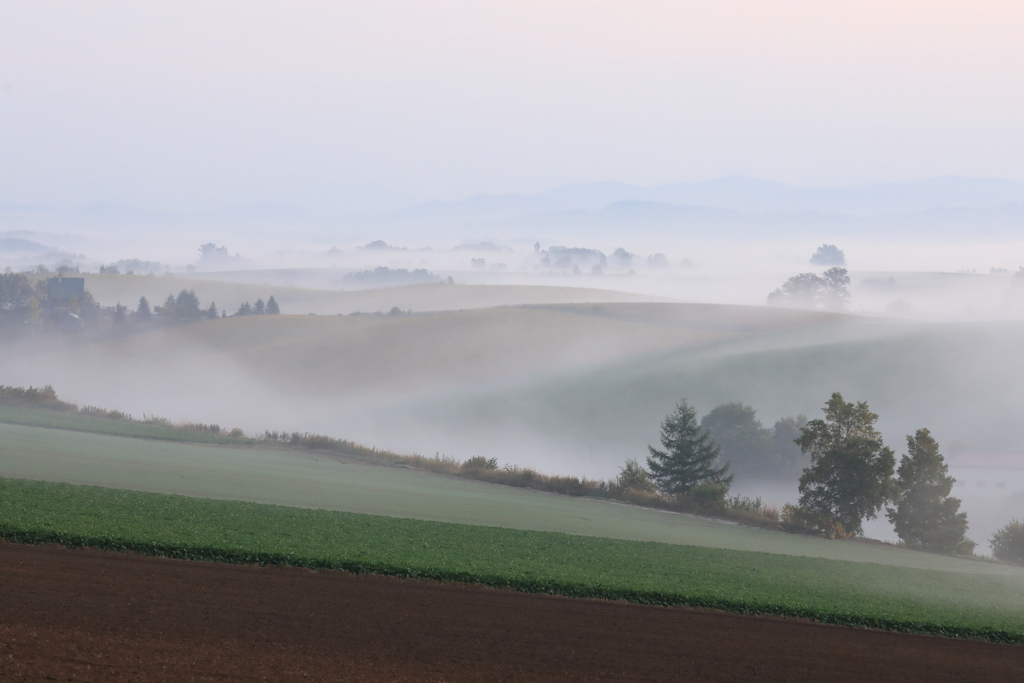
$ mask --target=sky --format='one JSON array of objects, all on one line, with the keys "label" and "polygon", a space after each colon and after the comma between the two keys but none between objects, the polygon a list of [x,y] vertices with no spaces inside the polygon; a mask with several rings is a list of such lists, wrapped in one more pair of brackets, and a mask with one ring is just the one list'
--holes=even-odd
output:
[{"label": "sky", "polygon": [[1024,180],[1024,3],[1013,1],[740,0],[658,1],[557,0],[280,2],[276,1],[0,2],[0,202],[75,205],[101,201],[178,211],[267,202],[326,209],[356,193],[391,191],[405,198],[456,198],[480,192],[532,192],[563,184],[614,180],[638,184],[670,183],[739,174],[809,186],[830,186],[953,175]]}]

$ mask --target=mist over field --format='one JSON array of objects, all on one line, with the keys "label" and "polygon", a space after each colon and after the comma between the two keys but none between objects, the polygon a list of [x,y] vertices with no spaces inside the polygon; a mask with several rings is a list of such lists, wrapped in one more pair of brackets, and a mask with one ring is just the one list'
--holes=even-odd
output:
[{"label": "mist over field", "polygon": [[[990,533],[1024,511],[1024,139],[1021,133],[1024,13],[992,2],[980,10],[946,7],[930,28],[920,26],[915,11],[870,3],[863,16],[787,1],[770,13],[757,2],[728,3],[737,14],[692,3],[652,3],[634,12],[621,5],[498,3],[491,11],[461,3],[354,3],[347,11],[316,3],[301,9],[267,1],[235,14],[221,3],[205,18],[199,4],[125,13],[111,27],[77,9],[57,19],[23,7],[0,23],[0,270],[24,275],[37,296],[52,278],[82,278],[98,312],[73,330],[44,325],[39,300],[0,298],[0,386],[53,386],[67,402],[246,430],[320,433],[382,448],[464,459],[479,455],[546,473],[612,479],[629,457],[643,462],[665,416],[684,398],[702,415],[733,401],[752,407],[766,429],[784,418],[817,418],[832,392],[871,405],[886,443],[901,455],[907,435],[927,426],[948,459],[982,553]],[[796,501],[796,471],[761,477],[739,471],[733,492],[781,504]],[[848,299],[790,297],[783,283],[805,272],[823,279],[830,268],[846,268]],[[999,454],[1008,464],[983,489],[977,454]],[[869,50],[858,36],[874,15],[893,31]],[[178,318],[166,301],[193,292],[198,315]],[[729,37],[723,44],[673,34],[696,25]],[[238,315],[268,302],[272,296],[281,315]],[[893,540],[885,519],[867,525],[867,535]],[[792,36],[791,17],[803,16],[813,30]],[[552,28],[578,14],[584,27],[575,32]],[[839,249],[842,259],[811,259],[827,244]],[[137,313],[142,296],[156,312],[150,320]],[[957,25],[975,29],[949,42]],[[398,57],[380,46],[407,45]]]}]

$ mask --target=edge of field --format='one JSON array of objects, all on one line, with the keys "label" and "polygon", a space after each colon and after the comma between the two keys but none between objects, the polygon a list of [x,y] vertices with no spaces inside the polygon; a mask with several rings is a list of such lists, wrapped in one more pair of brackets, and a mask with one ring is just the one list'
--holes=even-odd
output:
[{"label": "edge of field", "polygon": [[[1014,644],[1024,643],[1024,627],[1012,610],[992,617],[997,626],[982,625],[990,607],[1008,586],[992,578],[939,576],[944,572],[868,565],[816,558],[796,558],[752,552],[573,536],[555,532],[526,531],[226,501],[85,486],[0,478],[0,512],[6,508],[0,538],[19,543],[47,543],[181,559],[252,565],[279,565],[475,584],[524,592],[625,601],[650,605],[676,605],[716,609],[743,614],[763,614],[810,619],[821,623]],[[975,597],[977,604],[947,604],[934,596],[944,590]],[[907,595],[892,593],[902,586]]]}]

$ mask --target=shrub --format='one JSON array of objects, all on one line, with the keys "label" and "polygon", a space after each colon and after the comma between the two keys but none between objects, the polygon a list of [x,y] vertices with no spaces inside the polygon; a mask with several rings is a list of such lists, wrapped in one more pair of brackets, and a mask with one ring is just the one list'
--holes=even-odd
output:
[{"label": "shrub", "polygon": [[783,526],[786,530],[813,534],[832,539],[849,539],[854,535],[847,531],[840,522],[826,515],[820,514],[802,507],[786,504],[783,508],[780,518]]},{"label": "shrub", "polygon": [[705,481],[695,485],[689,492],[679,497],[684,506],[694,508],[700,511],[712,513],[722,511],[725,507],[726,497],[729,487],[727,483]]},{"label": "shrub", "polygon": [[616,486],[624,490],[630,490],[647,493],[654,493],[657,487],[650,474],[636,459],[630,458],[625,463],[620,469],[620,472],[615,481]]},{"label": "shrub", "polygon": [[1024,564],[1024,523],[1015,519],[995,533],[990,540],[990,545],[996,558],[1008,562],[1019,564]]},{"label": "shrub", "polygon": [[484,456],[478,455],[470,458],[463,463],[460,468],[463,472],[467,472],[475,470],[498,470],[498,464],[497,458],[487,458]]},{"label": "shrub", "polygon": [[0,405],[23,406],[39,407],[54,410],[73,412],[79,411],[77,405],[59,400],[54,389],[51,385],[46,385],[41,388],[28,387],[27,389],[18,387],[0,385]]}]

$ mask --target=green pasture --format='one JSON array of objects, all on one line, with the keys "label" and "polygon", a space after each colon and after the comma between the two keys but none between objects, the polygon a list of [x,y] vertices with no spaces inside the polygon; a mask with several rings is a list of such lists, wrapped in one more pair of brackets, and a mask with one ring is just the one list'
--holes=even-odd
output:
[{"label": "green pasture", "polygon": [[396,518],[11,479],[0,479],[0,536],[19,542],[55,542],[167,556],[251,564],[278,564],[479,583],[525,591],[626,600],[651,604],[681,604],[747,612],[800,616],[831,623],[963,637],[981,637],[1000,642],[1024,641],[1024,577],[957,573],[763,553]]},{"label": "green pasture", "polygon": [[210,498],[527,530],[562,532],[577,535],[845,560],[970,573],[1024,577],[1024,570],[978,561],[959,559],[874,544],[835,541],[765,530],[702,518],[592,499],[570,497],[437,475],[405,468],[345,463],[322,454],[307,451],[250,446],[217,446],[132,438],[0,424],[0,477],[53,481]]}]

